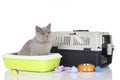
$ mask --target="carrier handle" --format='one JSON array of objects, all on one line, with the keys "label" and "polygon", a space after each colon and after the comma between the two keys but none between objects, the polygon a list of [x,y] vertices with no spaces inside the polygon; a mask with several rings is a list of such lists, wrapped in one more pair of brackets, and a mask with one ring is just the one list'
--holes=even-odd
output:
[{"label": "carrier handle", "polygon": [[89,30],[73,30],[73,32],[89,32]]}]

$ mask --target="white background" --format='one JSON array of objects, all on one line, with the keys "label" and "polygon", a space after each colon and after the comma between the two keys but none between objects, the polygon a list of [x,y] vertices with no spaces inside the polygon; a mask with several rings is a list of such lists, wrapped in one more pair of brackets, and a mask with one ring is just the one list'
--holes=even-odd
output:
[{"label": "white background", "polygon": [[113,38],[113,43],[115,47],[113,58],[113,62],[110,66],[111,70],[112,68],[113,80],[117,80],[120,79],[119,73],[120,71],[120,28],[119,30],[120,24],[120,0],[0,0],[0,80],[4,80],[4,73],[5,73],[7,69],[5,67],[2,59],[2,55],[6,53],[19,51],[25,42],[33,37],[35,33],[35,29],[34,29],[36,25],[41,26],[45,26],[49,23],[53,24],[52,25],[52,31],[71,31],[75,29],[86,29],[92,31],[98,31],[109,32],[112,34]]}]

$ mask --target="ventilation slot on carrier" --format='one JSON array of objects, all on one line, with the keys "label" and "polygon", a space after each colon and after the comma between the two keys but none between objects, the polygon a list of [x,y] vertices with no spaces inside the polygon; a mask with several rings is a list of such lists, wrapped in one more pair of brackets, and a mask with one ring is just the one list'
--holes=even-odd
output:
[{"label": "ventilation slot on carrier", "polygon": [[62,37],[56,37],[55,42],[59,45],[70,45],[71,38],[69,37],[71,36],[66,36]]},{"label": "ventilation slot on carrier", "polygon": [[79,45],[77,46],[84,45],[89,45],[90,41],[90,38],[88,37],[75,37],[73,40],[73,45]]}]

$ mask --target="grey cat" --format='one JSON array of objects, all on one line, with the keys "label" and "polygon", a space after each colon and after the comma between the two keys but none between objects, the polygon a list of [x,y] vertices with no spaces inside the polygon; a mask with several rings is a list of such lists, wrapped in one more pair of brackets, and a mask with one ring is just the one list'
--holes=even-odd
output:
[{"label": "grey cat", "polygon": [[37,26],[36,26],[35,30],[36,28],[36,34],[34,38],[26,42],[26,43],[23,47],[19,52],[18,55],[31,55],[29,56],[33,55],[31,56],[42,55],[46,55],[50,54],[51,46],[52,45],[51,42],[52,44],[51,38],[52,40],[51,29],[51,24],[50,23],[45,27],[41,27],[41,28]]}]

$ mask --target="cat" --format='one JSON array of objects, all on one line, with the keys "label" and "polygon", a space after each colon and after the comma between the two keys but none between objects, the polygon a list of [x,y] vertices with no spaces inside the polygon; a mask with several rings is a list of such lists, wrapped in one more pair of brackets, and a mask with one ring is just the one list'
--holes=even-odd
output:
[{"label": "cat", "polygon": [[50,52],[52,45],[52,40],[51,27],[51,23],[50,23],[45,27],[41,27],[37,26],[35,27],[36,31],[36,34],[34,38],[26,42],[26,43],[23,47],[18,53],[18,55],[26,55],[30,56],[45,55],[49,55],[50,53]]}]

